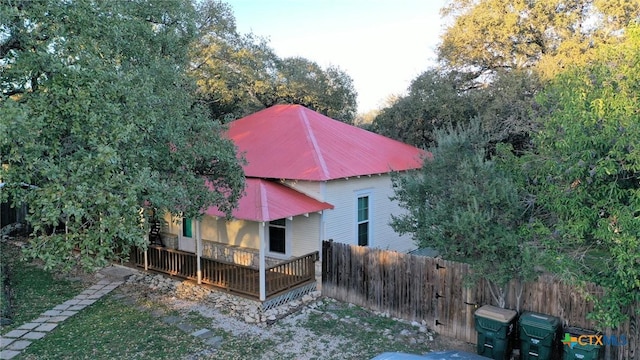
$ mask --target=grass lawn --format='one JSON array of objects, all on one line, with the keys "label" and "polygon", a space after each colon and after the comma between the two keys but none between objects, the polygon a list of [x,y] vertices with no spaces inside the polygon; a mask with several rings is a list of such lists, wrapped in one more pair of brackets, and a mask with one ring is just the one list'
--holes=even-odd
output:
[{"label": "grass lawn", "polygon": [[181,359],[190,354],[204,350],[203,342],[183,332],[173,325],[166,324],[151,314],[151,308],[145,310],[135,306],[129,306],[112,296],[107,296],[64,322],[44,338],[35,342],[22,353],[20,359]]},{"label": "grass lawn", "polygon": [[341,354],[336,352],[336,359],[343,358],[360,359],[364,354],[365,358],[370,358],[382,352],[392,351],[405,352],[419,354],[429,351],[431,344],[425,341],[411,342],[412,337],[399,335],[404,331],[415,333],[415,328],[409,324],[397,321],[391,318],[382,317],[360,307],[338,302],[326,303],[317,309],[322,312],[311,313],[305,321],[300,325],[309,330],[320,338],[331,335],[346,339],[349,339],[348,348],[338,349],[337,350],[347,350]]},{"label": "grass lawn", "polygon": [[[367,359],[385,351],[401,351],[413,353],[425,353],[434,343],[409,324],[376,315],[360,307],[329,300],[322,302],[315,310],[300,316],[294,314],[268,327],[259,328],[235,319],[227,318],[222,308],[218,316],[207,312],[202,313],[184,306],[172,307],[166,297],[127,285],[123,286],[61,323],[43,339],[35,341],[14,359],[254,359]],[[1,250],[2,260],[11,264],[11,282],[13,286],[14,324],[1,330],[2,334],[36,317],[41,313],[75,296],[88,285],[77,281],[70,281],[19,260],[19,250],[5,244]],[[175,324],[167,324],[162,319],[166,316],[176,316],[196,329],[207,328],[220,340],[217,349],[212,349],[203,341],[184,332]],[[231,327],[222,325],[236,323]]]},{"label": "grass lawn", "polygon": [[[39,266],[21,261],[21,250],[13,245],[0,242],[0,260],[9,270],[9,280],[12,293],[11,302],[13,324],[0,328],[0,334],[4,334],[14,328],[30,320],[36,319],[41,313],[79,294],[84,289],[84,285],[78,281],[70,281],[57,278],[53,273],[42,270]],[[8,302],[4,292],[0,292],[0,303]]]}]

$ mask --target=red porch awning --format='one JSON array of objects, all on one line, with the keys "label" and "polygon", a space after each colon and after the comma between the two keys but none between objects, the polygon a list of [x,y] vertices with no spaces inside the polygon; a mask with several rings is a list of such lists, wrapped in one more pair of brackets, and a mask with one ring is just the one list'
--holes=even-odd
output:
[{"label": "red porch awning", "polygon": [[[331,204],[317,200],[282,184],[272,181],[255,178],[247,178],[246,182],[245,195],[239,200],[238,207],[232,211],[232,215],[235,219],[265,222],[335,208]],[[217,207],[210,207],[206,212],[207,215],[224,217],[226,215],[217,209]]]}]

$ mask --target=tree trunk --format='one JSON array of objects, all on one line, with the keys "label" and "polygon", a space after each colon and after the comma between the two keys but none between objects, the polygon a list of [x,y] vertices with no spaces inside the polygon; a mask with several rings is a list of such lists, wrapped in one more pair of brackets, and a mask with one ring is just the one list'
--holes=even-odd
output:
[{"label": "tree trunk", "polygon": [[488,281],[489,288],[493,299],[497,305],[497,306],[501,308],[505,308],[506,304],[506,287],[501,287],[497,285],[490,281]]}]

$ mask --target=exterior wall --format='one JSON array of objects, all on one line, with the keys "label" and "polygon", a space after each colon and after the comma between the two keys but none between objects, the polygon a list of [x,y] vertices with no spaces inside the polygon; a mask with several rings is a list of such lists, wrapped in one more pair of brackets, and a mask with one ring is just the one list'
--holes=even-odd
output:
[{"label": "exterior wall", "polygon": [[[249,221],[237,220],[226,222],[224,218],[216,218],[206,215],[201,219],[201,236],[204,241],[212,241],[229,245],[259,250],[259,244],[258,223]],[[187,251],[195,252],[195,239],[187,239],[182,237],[182,231],[181,218],[173,218],[168,214],[164,216],[165,225],[163,227],[162,232],[172,234],[178,237],[179,249]]]},{"label": "exterior wall", "polygon": [[284,184],[319,201],[325,201],[323,197],[323,190],[322,188],[324,184],[323,182],[310,181],[298,180],[285,180]]},{"label": "exterior wall", "polygon": [[[297,216],[287,222],[287,235],[289,240],[287,244],[286,256],[268,253],[270,257],[283,259],[301,256],[320,249],[320,241],[328,239],[347,244],[357,244],[357,198],[359,194],[369,195],[370,205],[370,247],[406,252],[417,248],[409,235],[399,236],[389,225],[391,214],[397,215],[405,211],[389,199],[393,194],[390,174],[383,174],[322,182],[298,181],[287,181],[286,184],[317,199],[334,205],[334,210],[325,210],[322,215],[318,213],[310,213],[308,217]],[[205,216],[202,221],[201,229],[202,239],[242,248],[259,249],[259,223],[250,221],[236,220],[228,222],[223,218]],[[165,216],[168,225],[163,231],[178,235],[181,240],[182,225]]]},{"label": "exterior wall", "polygon": [[320,250],[320,229],[321,215],[317,213],[310,213],[308,217],[302,216],[297,216],[292,219],[292,229],[291,233],[292,247],[291,256],[296,257],[302,256]]},{"label": "exterior wall", "polygon": [[389,198],[394,195],[391,183],[391,175],[385,174],[354,178],[334,180],[326,182],[325,200],[336,207],[332,210],[327,210],[324,217],[325,229],[324,238],[347,244],[357,244],[357,200],[358,194],[365,194],[369,196],[370,205],[370,247],[406,252],[416,249],[416,246],[409,235],[399,236],[390,226],[391,214],[397,215],[405,211]]},{"label": "exterior wall", "polygon": [[258,228],[259,224],[255,222],[240,220],[227,221],[223,218],[216,218],[209,216],[204,216],[201,225],[201,233],[202,239],[235,246],[254,249],[259,249],[259,237]]},{"label": "exterior wall", "polygon": [[[201,234],[203,241],[203,256],[210,257],[216,257],[223,256],[222,260],[236,259],[235,262],[250,265],[254,265],[253,255],[242,255],[243,250],[247,254],[258,254],[260,242],[259,235],[259,229],[260,223],[256,222],[240,220],[233,220],[228,222],[223,218],[215,218],[211,216],[204,216],[201,222]],[[308,217],[302,216],[296,216],[291,220],[287,219],[287,255],[266,253],[269,257],[283,259],[301,256],[319,250],[320,242],[320,229],[321,215],[317,213],[310,213]],[[182,226],[179,219],[171,219],[170,215],[166,215],[164,219],[166,223],[163,232],[173,234],[182,240]],[[223,250],[221,246],[214,243],[237,247],[239,251]],[[252,260],[246,260],[243,256],[250,256]]]}]

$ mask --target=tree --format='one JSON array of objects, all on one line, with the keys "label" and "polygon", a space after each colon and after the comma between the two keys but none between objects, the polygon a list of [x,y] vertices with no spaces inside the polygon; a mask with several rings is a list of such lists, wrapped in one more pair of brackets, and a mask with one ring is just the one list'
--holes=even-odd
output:
[{"label": "tree", "polygon": [[456,72],[444,72],[437,69],[432,69],[425,72],[412,81],[409,87],[407,95],[400,97],[389,107],[382,109],[373,122],[371,129],[380,134],[420,147],[432,146],[435,140],[434,131],[439,128],[466,123],[477,114],[473,104],[472,100],[462,88],[465,81],[464,74]]},{"label": "tree", "polygon": [[397,175],[393,177],[394,197],[407,212],[402,215],[392,217],[391,225],[399,234],[410,234],[418,246],[434,248],[446,259],[468,263],[472,270],[471,281],[483,278],[488,281],[494,300],[499,306],[504,307],[509,282],[513,279],[518,280],[520,285],[534,276],[532,252],[521,228],[525,222],[525,207],[516,184],[507,173],[493,161],[487,159],[487,138],[482,134],[479,122],[473,122],[470,127],[436,131],[437,146],[431,149],[433,157],[426,158],[419,174]]},{"label": "tree", "polygon": [[507,2],[495,0],[456,0],[449,3],[443,10],[443,15],[451,17],[454,22],[445,30],[438,50],[440,59],[453,68],[468,71],[474,71],[478,75],[493,73],[500,69],[519,69],[535,67],[538,72],[546,78],[550,78],[564,67],[572,64],[583,65],[588,62],[593,48],[606,43],[614,43],[619,41],[619,31],[640,15],[640,4],[636,1],[573,0],[565,1],[554,0],[536,1],[511,0]]},{"label": "tree", "polygon": [[545,225],[543,232],[550,234],[543,243],[554,259],[551,268],[575,280],[595,282],[606,289],[604,298],[599,301],[595,317],[603,327],[614,327],[625,319],[627,307],[640,300],[640,228],[638,222],[640,198],[640,118],[637,111],[640,92],[640,27],[634,26],[625,30],[624,43],[601,49],[595,63],[587,67],[574,67],[554,80],[541,98],[544,115],[540,130],[534,136],[535,150],[524,158],[523,169],[530,179],[530,190],[535,196],[537,205],[544,211],[535,221]]},{"label": "tree", "polygon": [[192,64],[190,72],[197,81],[199,98],[211,110],[213,118],[229,121],[273,105],[283,103],[301,104],[330,117],[349,123],[354,121],[357,107],[356,92],[351,79],[343,70],[333,66],[324,69],[314,62],[300,57],[280,59],[269,46],[267,41],[252,34],[243,35],[237,31],[233,14],[229,6],[216,0],[197,2],[199,38],[193,43],[191,52]]},{"label": "tree", "polygon": [[[34,228],[26,255],[44,260],[45,267],[72,266],[77,260],[87,268],[104,265],[107,261],[127,257],[130,246],[147,246],[143,236],[148,232],[149,208],[197,217],[204,208],[215,204],[229,213],[242,193],[244,177],[231,142],[221,137],[221,125],[210,120],[205,111],[195,103],[193,84],[185,74],[189,64],[187,50],[195,35],[195,14],[189,1],[163,2],[159,5],[135,1],[65,1],[61,2],[27,1],[3,2],[0,8],[0,153],[2,165],[0,177],[7,184],[1,194],[30,204],[28,220]],[[24,190],[20,183],[35,185],[32,189]]]},{"label": "tree", "polygon": [[355,118],[357,107],[356,99],[357,95],[351,79],[345,72],[336,67],[330,66],[325,70],[316,63],[301,57],[285,58],[278,64],[278,76],[276,88],[276,95],[273,104],[266,104],[270,106],[279,103],[286,103],[299,104],[337,120],[352,124]]},{"label": "tree", "polygon": [[495,75],[490,83],[483,87],[469,90],[469,95],[472,99],[473,106],[476,110],[478,119],[482,125],[483,130],[487,133],[492,143],[507,143],[512,145],[515,151],[521,152],[531,146],[530,135],[537,127],[539,106],[536,101],[536,97],[543,88],[544,83],[532,70],[517,70],[507,71],[499,70]]},{"label": "tree", "polygon": [[214,0],[196,2],[197,22],[199,35],[191,46],[191,64],[190,73],[197,81],[199,98],[209,109],[213,118],[228,121],[250,114],[276,102],[276,81],[277,67],[280,60],[269,46],[267,41],[252,34],[241,35],[237,30],[233,13],[228,4]]}]

